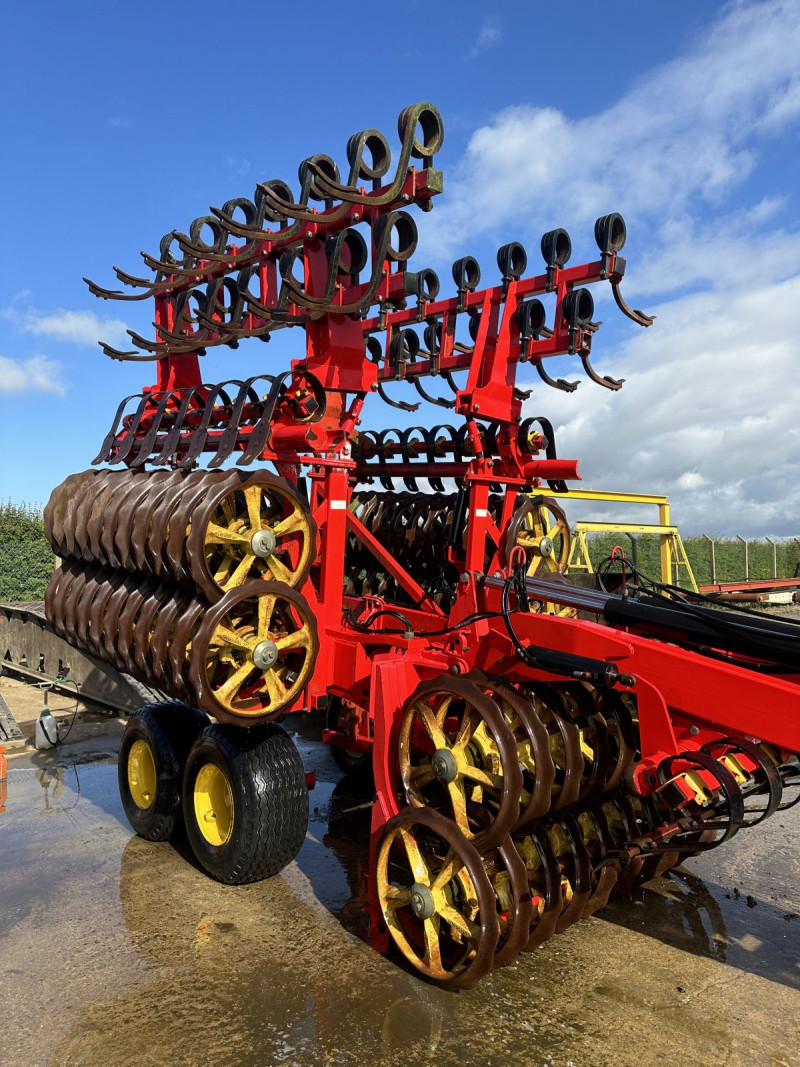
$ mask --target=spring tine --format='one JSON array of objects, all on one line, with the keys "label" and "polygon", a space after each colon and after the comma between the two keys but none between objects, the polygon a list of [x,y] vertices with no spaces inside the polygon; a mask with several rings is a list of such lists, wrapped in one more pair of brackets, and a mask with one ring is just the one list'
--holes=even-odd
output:
[{"label": "spring tine", "polygon": [[91,294],[99,298],[132,301],[138,301],[147,299],[152,297],[154,290],[151,288],[139,294],[127,294],[123,291],[107,289],[90,280],[89,278],[83,277],[83,280],[87,285]]},{"label": "spring tine", "polygon": [[419,403],[410,404],[402,401],[395,401],[387,395],[381,382],[379,382],[377,391],[380,397],[389,405],[394,408],[409,412],[413,412],[419,409],[420,405]]},{"label": "spring tine", "polygon": [[591,365],[588,354],[579,353],[582,361],[584,369],[590,379],[603,387],[614,391],[618,391],[624,383],[626,379],[615,379],[608,375],[602,377],[595,371]]},{"label": "spring tine", "polygon": [[438,406],[450,409],[455,408],[455,401],[444,398],[437,398],[427,393],[423,387],[419,378],[415,376],[412,380],[414,386],[420,395],[428,402]]},{"label": "spring tine", "polygon": [[655,320],[656,316],[650,316],[637,309],[632,309],[627,305],[622,296],[619,283],[612,281],[611,286],[613,295],[618,308],[631,320],[644,327],[648,327],[652,325]]},{"label": "spring tine", "polygon": [[130,453],[136,440],[136,434],[146,411],[153,404],[152,395],[144,394],[129,425],[125,429],[125,433],[116,448],[114,457],[108,462],[119,463],[124,462]]},{"label": "spring tine", "polygon": [[151,455],[168,406],[173,397],[177,397],[183,392],[183,388],[175,388],[164,393],[159,403],[150,428],[138,447],[135,455],[130,462],[131,467],[143,466]]},{"label": "spring tine", "polygon": [[136,399],[140,400],[144,398],[144,394],[141,393],[137,394],[133,394],[125,398],[119,405],[111,427],[102,444],[99,453],[91,462],[93,467],[101,463],[110,462],[114,452],[114,444],[116,440],[118,429],[122,420],[125,409],[129,401]]},{"label": "spring tine", "polygon": [[188,447],[181,458],[177,462],[177,466],[183,469],[188,469],[193,466],[204,447],[211,422],[214,417],[216,400],[219,395],[224,393],[224,383],[218,383],[210,388],[205,400],[199,424],[194,428],[188,441]]},{"label": "spring tine", "polygon": [[200,408],[211,387],[203,384],[190,388],[185,392],[179,409],[175,416],[173,425],[163,441],[159,452],[152,460],[152,466],[165,466],[173,460],[182,443],[181,437],[185,421],[189,408],[193,401],[197,401]]},{"label": "spring tine", "polygon": [[579,387],[580,381],[569,382],[563,379],[553,379],[544,369],[543,363],[540,361],[534,363],[535,368],[541,379],[548,385],[559,390],[567,392],[573,392]]},{"label": "spring tine", "polygon": [[260,417],[251,430],[248,444],[241,457],[237,462],[237,466],[246,466],[253,462],[261,453],[268,443],[271,431],[271,420],[285,383],[290,376],[290,372],[284,372],[273,380],[271,387],[264,401]]},{"label": "spring tine", "polygon": [[255,375],[240,383],[240,391],[233,405],[229,422],[218,444],[216,454],[208,464],[209,468],[213,469],[221,466],[233,451],[238,439],[239,428],[244,407],[248,401],[254,404],[260,403],[259,395],[253,387],[255,382],[261,380],[265,381],[272,385],[274,381],[274,376],[268,375]]}]

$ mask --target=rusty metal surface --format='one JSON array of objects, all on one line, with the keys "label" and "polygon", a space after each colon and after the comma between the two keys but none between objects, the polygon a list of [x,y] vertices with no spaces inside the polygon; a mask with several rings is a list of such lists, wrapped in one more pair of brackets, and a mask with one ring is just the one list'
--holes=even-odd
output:
[{"label": "rusty metal surface", "polygon": [[145,703],[161,698],[160,693],[98,661],[56,636],[45,621],[43,604],[28,605],[0,604],[0,665],[4,671],[32,681],[52,681],[57,688],[74,694],[76,682],[83,699],[126,713],[132,712]]}]

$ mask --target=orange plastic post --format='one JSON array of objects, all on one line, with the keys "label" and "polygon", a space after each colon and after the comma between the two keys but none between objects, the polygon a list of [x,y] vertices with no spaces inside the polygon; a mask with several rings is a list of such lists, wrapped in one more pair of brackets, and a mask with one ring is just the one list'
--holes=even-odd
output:
[{"label": "orange plastic post", "polygon": [[7,776],[7,761],[4,754],[5,750],[5,746],[0,746],[0,781],[4,781]]}]

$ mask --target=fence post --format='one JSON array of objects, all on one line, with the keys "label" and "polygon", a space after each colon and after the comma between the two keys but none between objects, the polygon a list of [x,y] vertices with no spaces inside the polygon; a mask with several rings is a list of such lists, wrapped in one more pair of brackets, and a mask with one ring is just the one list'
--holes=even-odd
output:
[{"label": "fence post", "polygon": [[739,535],[736,535],[737,540],[741,541],[744,546],[744,580],[749,582],[749,548],[748,541]]},{"label": "fence post", "polygon": [[716,585],[715,545],[715,541],[709,535],[703,534],[702,537],[709,542],[710,546],[711,560],[711,583]]},{"label": "fence post", "polygon": [[766,535],[765,538],[766,542],[772,546],[772,561],[773,565],[772,570],[772,575],[773,579],[777,579],[777,543]]}]

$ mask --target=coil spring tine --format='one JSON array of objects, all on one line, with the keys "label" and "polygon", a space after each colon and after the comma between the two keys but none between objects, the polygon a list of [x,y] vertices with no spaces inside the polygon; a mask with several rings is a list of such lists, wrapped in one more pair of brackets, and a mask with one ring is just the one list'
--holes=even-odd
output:
[{"label": "coil spring tine", "polygon": [[177,452],[181,443],[181,437],[188,411],[190,406],[194,401],[198,401],[198,410],[202,403],[203,397],[207,395],[212,387],[202,384],[190,388],[185,392],[171,428],[162,441],[160,451],[151,461],[153,466],[165,466],[170,463]]},{"label": "coil spring tine", "polygon": [[[765,791],[768,797],[767,804],[761,809],[745,808],[745,814],[757,812],[757,818],[748,821],[743,820],[741,829],[748,829],[758,825],[780,809],[783,787],[780,775],[775,765],[758,744],[746,738],[730,737],[708,742],[702,746],[702,751],[710,754],[719,749],[725,749],[729,752],[742,752],[754,760],[764,779],[763,786],[755,791],[756,795]],[[752,795],[748,790],[747,796]]]},{"label": "coil spring tine", "polygon": [[414,377],[412,381],[415,388],[421,397],[426,401],[437,406],[449,409],[455,409],[455,400],[450,400],[446,398],[435,397],[428,393],[423,387],[419,377]]},{"label": "coil spring tine", "polygon": [[540,378],[548,385],[558,390],[570,393],[575,391],[578,387],[580,383],[579,381],[570,382],[563,379],[553,379],[544,369],[543,361],[532,361],[535,368]]},{"label": "coil spring tine", "polygon": [[209,469],[215,469],[222,465],[232,453],[237,442],[242,415],[245,405],[248,401],[257,405],[260,401],[257,391],[253,387],[254,383],[259,380],[267,381],[270,385],[274,382],[274,376],[266,375],[253,376],[242,382],[238,382],[240,389],[231,411],[229,422],[218,443],[216,453],[208,465]]},{"label": "coil spring tine", "polygon": [[223,382],[212,386],[207,395],[199,424],[193,429],[189,442],[189,446],[182,458],[176,464],[182,469],[190,469],[195,463],[205,445],[209,429],[215,413],[214,409],[219,396],[223,397],[223,404],[230,402],[224,387],[227,383]]},{"label": "coil spring tine", "polygon": [[170,401],[181,393],[182,389],[177,388],[165,392],[159,403],[150,428],[145,436],[140,442],[135,455],[130,462],[130,467],[143,466],[151,454]]},{"label": "coil spring tine", "polygon": [[246,466],[253,462],[263,451],[269,440],[273,414],[285,383],[290,376],[291,372],[284,372],[275,378],[265,399],[260,417],[250,432],[248,444],[242,455],[237,461],[237,466]]},{"label": "coil spring tine", "polygon": [[615,391],[621,389],[626,379],[615,379],[608,375],[600,376],[593,368],[590,362],[589,355],[581,353],[580,357],[582,361],[584,369],[587,375],[591,380],[605,388]]},{"label": "coil spring tine", "polygon": [[115,443],[119,427],[122,421],[124,412],[127,405],[131,400],[140,400],[144,399],[144,394],[141,393],[137,394],[133,394],[123,399],[119,405],[110,429],[106,436],[96,457],[91,461],[91,465],[94,466],[107,462],[111,462],[115,451]]}]

